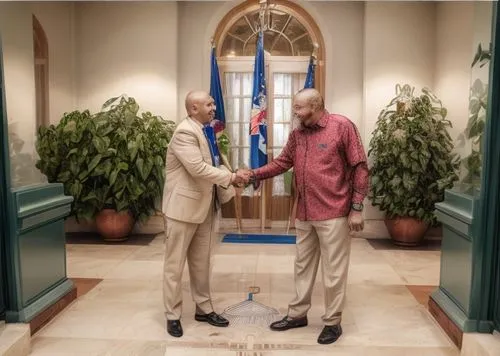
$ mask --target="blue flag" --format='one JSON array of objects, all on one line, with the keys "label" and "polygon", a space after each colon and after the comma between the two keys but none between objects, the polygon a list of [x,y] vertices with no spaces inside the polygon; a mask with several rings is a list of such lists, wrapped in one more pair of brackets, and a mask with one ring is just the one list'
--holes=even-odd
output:
[{"label": "blue flag", "polygon": [[264,53],[263,34],[261,30],[258,35],[254,71],[253,93],[252,98],[252,106],[250,124],[250,168],[255,169],[267,164],[267,114],[266,91]]},{"label": "blue flag", "polygon": [[308,67],[304,88],[314,88],[315,86],[315,66],[314,61],[312,56],[311,56]]},{"label": "blue flag", "polygon": [[215,48],[213,45],[211,53],[211,67],[210,90],[210,96],[214,99],[216,107],[215,119],[211,122],[211,126],[213,127],[216,134],[224,131],[225,127],[225,113],[223,97],[221,83],[219,75],[219,71],[215,52]]}]

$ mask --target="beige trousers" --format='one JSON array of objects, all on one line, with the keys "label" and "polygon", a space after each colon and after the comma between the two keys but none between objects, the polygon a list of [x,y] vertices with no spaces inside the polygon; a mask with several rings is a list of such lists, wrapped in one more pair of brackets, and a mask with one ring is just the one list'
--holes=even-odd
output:
[{"label": "beige trousers", "polygon": [[322,318],[325,325],[334,325],[340,323],[345,300],[350,252],[350,241],[347,217],[323,221],[302,221],[296,220],[296,230],[297,234],[295,266],[295,277],[296,297],[289,305],[288,315],[291,319],[306,316],[311,306],[311,298],[321,256],[322,266],[322,274],[324,290],[325,313]]},{"label": "beige trousers", "polygon": [[212,225],[214,218],[213,209],[211,208],[207,217],[203,223],[199,224],[193,224],[170,219],[166,218],[166,227],[165,231],[166,237],[166,248],[164,264],[163,285],[163,296],[167,320],[177,320],[181,318],[182,308],[182,277],[185,264],[187,257],[190,279],[191,294],[196,305],[197,312],[205,313],[209,313],[213,311],[210,293],[210,262],[212,243]]}]

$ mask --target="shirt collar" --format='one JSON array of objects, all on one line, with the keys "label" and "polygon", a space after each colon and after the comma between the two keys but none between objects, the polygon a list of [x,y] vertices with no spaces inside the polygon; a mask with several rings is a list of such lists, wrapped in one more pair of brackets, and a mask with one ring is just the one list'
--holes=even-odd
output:
[{"label": "shirt collar", "polygon": [[329,113],[327,110],[324,110],[323,114],[317,123],[311,127],[306,127],[301,124],[300,123],[299,129],[302,130],[314,130],[327,127],[326,126],[328,121]]},{"label": "shirt collar", "polygon": [[327,126],[328,118],[329,118],[329,114],[327,110],[324,110],[324,112],[322,116],[318,122],[317,125],[318,125],[323,128]]}]

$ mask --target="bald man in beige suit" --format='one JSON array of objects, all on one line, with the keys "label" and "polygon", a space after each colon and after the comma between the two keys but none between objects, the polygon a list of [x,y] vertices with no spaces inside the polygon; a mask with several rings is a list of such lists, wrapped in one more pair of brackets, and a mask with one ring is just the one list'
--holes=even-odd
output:
[{"label": "bald man in beige suit", "polygon": [[166,179],[163,200],[163,211],[166,217],[166,249],[164,265],[163,291],[168,333],[175,337],[181,337],[183,332],[180,320],[182,308],[182,275],[186,259],[188,263],[192,296],[196,306],[195,320],[221,327],[228,326],[229,321],[215,313],[212,305],[210,293],[210,256],[213,240],[212,233],[214,214],[217,204],[229,201],[234,194],[234,189],[231,184],[237,185],[248,182],[249,176],[241,172],[233,173],[226,166],[218,164],[220,160],[207,134],[207,126],[214,117],[216,107],[213,99],[208,93],[201,91],[189,92],[186,98],[186,108],[188,115],[177,127],[167,150],[166,165]]}]

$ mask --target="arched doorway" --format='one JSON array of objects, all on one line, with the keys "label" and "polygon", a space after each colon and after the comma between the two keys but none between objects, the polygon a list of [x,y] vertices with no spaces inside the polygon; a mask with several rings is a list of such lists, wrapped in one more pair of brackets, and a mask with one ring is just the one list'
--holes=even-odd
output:
[{"label": "arched doorway", "polygon": [[[288,135],[295,126],[291,111],[293,95],[304,86],[309,60],[313,54],[316,60],[315,87],[324,95],[325,79],[324,71],[325,51],[324,41],[318,26],[313,19],[302,7],[290,1],[282,0],[272,0],[266,1],[248,0],[229,11],[219,24],[214,35],[224,96],[226,119],[226,129],[231,141],[230,161],[234,169],[248,166],[249,148],[249,137],[248,133],[251,108],[251,96],[253,85],[253,70],[257,33],[256,25],[259,20],[259,13],[263,4],[267,5],[265,20],[268,26],[264,32],[264,46],[266,54],[266,72],[268,116],[268,139],[267,150],[269,161],[278,156],[287,142]],[[244,226],[262,228],[264,219],[266,227],[273,226],[280,227],[288,221],[292,202],[292,173],[288,172],[267,182],[264,190],[255,194],[250,187],[243,192],[241,207],[242,218],[252,220]],[[223,218],[233,218],[235,214],[233,205],[223,207]],[[261,215],[261,198],[266,206],[265,220]]]},{"label": "arched doorway", "polygon": [[50,124],[49,111],[49,50],[47,37],[43,28],[37,18],[33,14],[33,36],[34,52],[35,74],[36,115],[36,127],[43,126],[47,126]]}]

